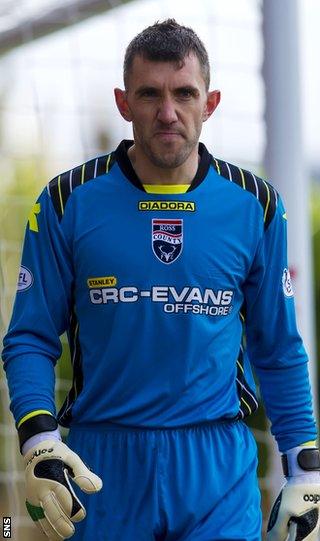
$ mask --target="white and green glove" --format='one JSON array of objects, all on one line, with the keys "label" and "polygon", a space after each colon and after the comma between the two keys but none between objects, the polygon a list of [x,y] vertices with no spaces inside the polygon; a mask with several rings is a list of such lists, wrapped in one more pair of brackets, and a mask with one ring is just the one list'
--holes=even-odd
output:
[{"label": "white and green glove", "polygon": [[47,438],[32,446],[24,455],[26,470],[26,507],[31,517],[51,541],[60,541],[73,535],[75,530],[73,522],[78,522],[85,518],[86,514],[84,507],[76,496],[70,482],[70,477],[85,493],[94,493],[100,490],[102,486],[102,482],[100,478],[89,470],[77,454],[61,441],[54,438]]},{"label": "white and green glove", "polygon": [[290,450],[282,456],[282,461],[284,473],[286,477],[286,482],[283,486],[279,495],[273,506],[270,516],[267,531],[267,541],[319,541],[320,537],[319,533],[320,529],[320,460],[319,449],[312,447],[299,446]]}]

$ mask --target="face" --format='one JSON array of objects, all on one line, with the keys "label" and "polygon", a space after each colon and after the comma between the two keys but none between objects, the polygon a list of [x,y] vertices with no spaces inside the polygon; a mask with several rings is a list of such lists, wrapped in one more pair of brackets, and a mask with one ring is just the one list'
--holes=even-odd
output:
[{"label": "face", "polygon": [[192,151],[196,152],[203,122],[208,119],[220,101],[220,91],[207,92],[198,59],[195,55],[191,54],[185,58],[183,66],[178,68],[175,62],[156,62],[147,60],[140,56],[135,56],[128,81],[128,87],[125,91],[115,88],[116,103],[121,114],[127,121],[132,122],[135,145],[155,166],[163,168],[174,168],[184,163]]}]

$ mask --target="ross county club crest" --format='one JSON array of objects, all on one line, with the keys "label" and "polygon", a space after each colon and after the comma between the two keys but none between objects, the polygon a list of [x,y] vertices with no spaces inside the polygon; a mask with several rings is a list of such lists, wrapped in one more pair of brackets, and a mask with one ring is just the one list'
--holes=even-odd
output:
[{"label": "ross county club crest", "polygon": [[169,264],[173,262],[178,258],[182,251],[183,243],[183,219],[152,219],[152,249],[157,258],[164,264]]}]

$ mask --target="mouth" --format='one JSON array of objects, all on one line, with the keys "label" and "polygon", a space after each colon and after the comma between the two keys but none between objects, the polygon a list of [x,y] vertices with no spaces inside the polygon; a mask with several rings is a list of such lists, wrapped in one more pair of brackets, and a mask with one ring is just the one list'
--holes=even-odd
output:
[{"label": "mouth", "polygon": [[160,132],[156,132],[155,135],[157,137],[168,139],[180,137],[182,137],[182,135],[181,134],[177,132],[167,131],[162,131]]}]

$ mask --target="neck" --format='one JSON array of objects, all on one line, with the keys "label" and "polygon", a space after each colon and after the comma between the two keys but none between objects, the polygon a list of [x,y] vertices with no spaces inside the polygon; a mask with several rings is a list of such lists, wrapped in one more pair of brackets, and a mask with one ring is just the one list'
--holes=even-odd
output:
[{"label": "neck", "polygon": [[190,184],[195,176],[197,171],[200,158],[198,154],[198,149],[195,147],[184,163],[177,167],[173,168],[160,168],[153,164],[143,152],[141,148],[135,143],[128,149],[128,156],[134,169],[142,184],[173,185],[185,184]]}]

